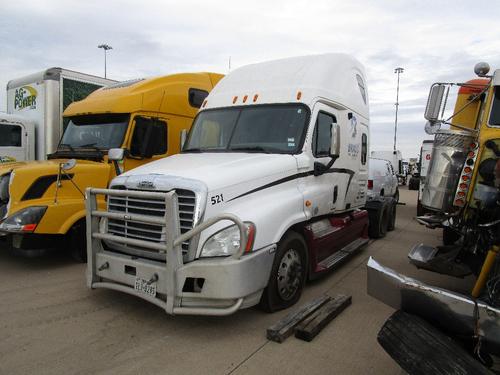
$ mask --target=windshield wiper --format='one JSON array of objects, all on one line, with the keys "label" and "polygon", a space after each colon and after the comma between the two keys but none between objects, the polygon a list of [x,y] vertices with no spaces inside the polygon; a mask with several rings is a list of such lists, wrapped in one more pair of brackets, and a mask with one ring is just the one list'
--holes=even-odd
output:
[{"label": "windshield wiper", "polygon": [[101,154],[102,154],[102,150],[99,147],[95,146],[97,143],[90,143],[88,144],[77,146],[79,148],[91,148],[97,151]]},{"label": "windshield wiper", "polygon": [[68,148],[73,152],[75,152],[75,150],[70,144],[60,143],[59,146],[63,146]]},{"label": "windshield wiper", "polygon": [[247,146],[243,147],[234,147],[229,149],[229,151],[243,151],[256,152],[271,153],[271,150],[263,148],[262,146]]}]

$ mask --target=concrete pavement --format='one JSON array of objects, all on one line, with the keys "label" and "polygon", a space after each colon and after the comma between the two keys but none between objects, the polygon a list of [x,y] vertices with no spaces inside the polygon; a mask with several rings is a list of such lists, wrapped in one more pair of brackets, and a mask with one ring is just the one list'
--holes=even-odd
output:
[{"label": "concrete pavement", "polygon": [[265,336],[265,329],[289,311],[267,314],[255,309],[247,309],[228,317],[167,316],[161,309],[131,296],[108,290],[88,290],[85,285],[85,265],[75,263],[65,254],[57,253],[36,259],[18,258],[1,249],[0,262],[0,374],[273,374],[400,374],[401,370],[385,353],[376,342],[377,331],[393,310],[366,294],[366,262],[369,256],[373,256],[385,265],[426,282],[460,291],[467,291],[473,283],[471,279],[458,280],[416,269],[408,264],[406,256],[413,243],[439,244],[440,231],[433,231],[420,226],[413,220],[416,210],[416,192],[401,189],[401,200],[408,205],[398,207],[396,229],[385,238],[371,243],[338,270],[307,285],[299,305],[325,292],[334,295],[340,293],[352,295],[352,305],[331,323],[310,344],[291,337],[281,344],[268,341]]}]

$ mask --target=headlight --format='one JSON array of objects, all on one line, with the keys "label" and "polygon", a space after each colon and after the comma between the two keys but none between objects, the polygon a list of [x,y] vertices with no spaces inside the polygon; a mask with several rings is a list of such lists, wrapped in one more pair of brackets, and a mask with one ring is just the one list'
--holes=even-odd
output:
[{"label": "headlight", "polygon": [[[205,243],[202,248],[201,257],[229,256],[235,254],[240,247],[240,235],[238,225],[233,225],[220,231],[210,237]],[[248,252],[252,249],[255,236],[255,224],[246,222],[245,224],[247,228],[247,236],[248,240],[245,248],[245,252]]]},{"label": "headlight", "polygon": [[46,206],[33,206],[21,210],[15,213],[11,216],[5,219],[0,225],[0,230],[6,231],[21,232],[33,232],[36,228],[38,224],[43,216],[47,208]]},{"label": "headlight", "polygon": [[2,176],[0,176],[0,203],[7,203],[9,199],[9,186],[10,174],[6,174]]}]

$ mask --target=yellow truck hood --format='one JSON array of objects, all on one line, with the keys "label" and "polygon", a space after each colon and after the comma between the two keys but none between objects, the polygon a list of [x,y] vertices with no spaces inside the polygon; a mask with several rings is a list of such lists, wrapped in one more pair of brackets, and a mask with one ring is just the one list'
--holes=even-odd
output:
[{"label": "yellow truck hood", "polygon": [[88,187],[106,187],[112,176],[112,165],[105,162],[97,162],[82,160],[77,160],[75,167],[61,174],[60,185],[56,190],[58,173],[60,164],[66,162],[68,159],[52,159],[54,160],[6,163],[0,165],[0,175],[12,172],[9,190],[10,195],[8,215],[28,206],[41,205],[57,205],[66,200],[83,200],[82,192]]}]

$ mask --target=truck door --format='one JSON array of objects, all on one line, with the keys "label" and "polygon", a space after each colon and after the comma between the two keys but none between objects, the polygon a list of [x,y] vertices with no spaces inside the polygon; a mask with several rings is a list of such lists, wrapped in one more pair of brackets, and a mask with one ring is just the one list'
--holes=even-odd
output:
[{"label": "truck door", "polygon": [[124,161],[124,169],[127,171],[149,162],[165,157],[169,154],[168,145],[168,136],[169,136],[167,120],[160,118],[153,118],[139,115],[134,117],[133,122],[132,136],[131,136],[128,156]]},{"label": "truck door", "polygon": [[[311,150],[314,162],[326,165],[331,161],[330,150],[332,132],[332,126],[338,122],[339,112],[336,110],[319,102],[314,108],[313,118],[316,118],[311,145]],[[314,216],[319,216],[331,213],[336,209],[339,198],[343,192],[342,185],[343,175],[335,172],[335,169],[331,169],[318,176],[313,176],[310,180],[313,185],[309,187],[309,191],[313,191],[313,201],[315,205]]]},{"label": "truck door", "polygon": [[19,124],[0,124],[0,161],[8,161],[12,159],[18,161],[22,161],[27,159],[28,151],[28,141],[27,132],[23,125]]}]

